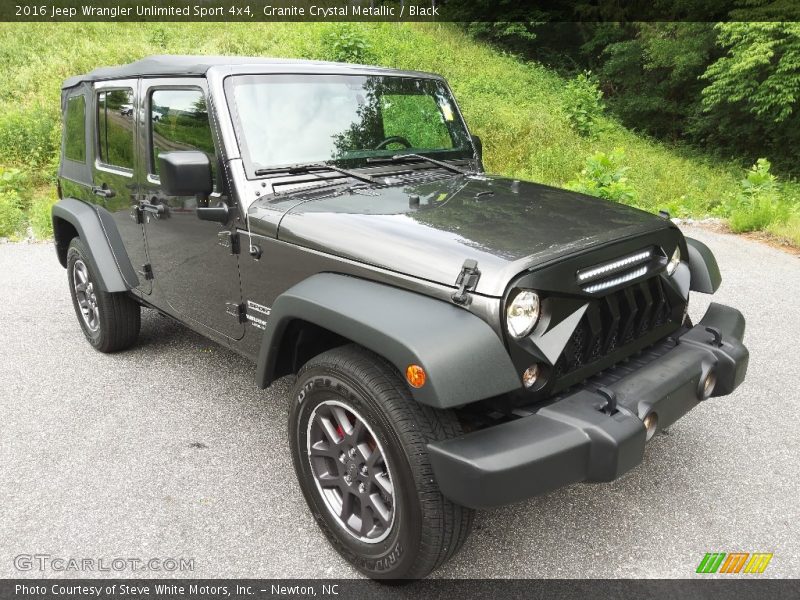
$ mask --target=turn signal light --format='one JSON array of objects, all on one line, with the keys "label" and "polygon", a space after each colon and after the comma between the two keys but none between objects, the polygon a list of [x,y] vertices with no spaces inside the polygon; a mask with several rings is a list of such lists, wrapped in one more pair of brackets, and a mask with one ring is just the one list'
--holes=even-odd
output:
[{"label": "turn signal light", "polygon": [[424,370],[420,365],[412,364],[407,367],[406,376],[408,383],[415,388],[420,388],[426,383],[426,374]]},{"label": "turn signal light", "polygon": [[643,422],[646,429],[646,441],[650,441],[656,432],[657,427],[658,419],[657,413],[651,412],[645,417]]},{"label": "turn signal light", "polygon": [[535,363],[527,369],[524,372],[522,377],[524,386],[527,388],[531,388],[536,382],[539,377],[540,372],[539,365]]}]

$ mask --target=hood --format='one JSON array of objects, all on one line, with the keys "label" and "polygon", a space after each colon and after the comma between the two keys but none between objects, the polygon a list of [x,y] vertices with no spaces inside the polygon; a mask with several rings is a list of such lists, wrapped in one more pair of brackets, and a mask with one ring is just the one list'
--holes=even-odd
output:
[{"label": "hood", "polygon": [[[457,176],[446,179],[415,184],[384,187],[351,188],[344,192],[313,192],[292,194],[273,200],[263,199],[258,204],[269,213],[281,212],[276,236],[283,241],[453,287],[465,259],[476,259],[481,274],[476,293],[501,297],[510,280],[521,272],[558,258],[621,239],[671,227],[670,221],[634,208],[585,195],[537,184],[490,177]],[[250,219],[254,230],[258,229],[253,219],[266,211],[256,208]]]}]

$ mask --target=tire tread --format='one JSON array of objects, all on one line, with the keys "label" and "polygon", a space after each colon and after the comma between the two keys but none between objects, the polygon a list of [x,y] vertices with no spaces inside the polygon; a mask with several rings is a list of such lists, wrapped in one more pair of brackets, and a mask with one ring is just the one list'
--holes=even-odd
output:
[{"label": "tire tread", "polygon": [[[100,311],[101,317],[101,336],[95,340],[86,332],[79,314],[78,319],[87,338],[94,347],[101,352],[108,353],[115,352],[126,349],[135,344],[141,327],[141,309],[138,303],[125,292],[112,293],[101,290],[99,286],[95,293]],[[96,283],[98,279],[96,265],[84,243],[80,238],[76,236],[70,243],[68,251],[68,270],[72,265],[71,256],[76,255],[83,260],[90,272],[92,278]],[[70,291],[75,304],[74,290]],[[75,305],[76,313],[80,310]]]}]

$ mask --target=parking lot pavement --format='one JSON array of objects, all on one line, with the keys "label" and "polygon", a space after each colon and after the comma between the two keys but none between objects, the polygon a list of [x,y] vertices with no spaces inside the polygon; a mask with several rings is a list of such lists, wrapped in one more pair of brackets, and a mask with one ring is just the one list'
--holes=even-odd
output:
[{"label": "parking lot pavement", "polygon": [[[144,313],[140,345],[116,356],[96,353],[84,340],[70,303],[65,274],[49,244],[0,244],[1,295],[0,400],[0,577],[61,576],[59,572],[17,571],[12,559],[21,553],[70,558],[194,558],[192,577],[347,577],[357,575],[328,545],[311,519],[295,480],[286,444],[286,379],[265,391],[254,388],[252,367],[237,355],[148,310]],[[716,253],[725,280],[714,300],[738,307],[748,319],[746,341],[751,353],[749,377],[734,395],[706,402],[648,445],[644,464],[619,481],[601,485],[577,485],[513,506],[479,514],[474,532],[461,553],[437,573],[438,577],[690,577],[706,551],[775,553],[764,576],[800,577],[800,394],[796,383],[800,329],[800,258],[741,238],[688,228],[687,233],[707,242]],[[697,321],[710,298],[693,294],[690,313]],[[164,573],[125,571],[116,575],[153,577]]]}]

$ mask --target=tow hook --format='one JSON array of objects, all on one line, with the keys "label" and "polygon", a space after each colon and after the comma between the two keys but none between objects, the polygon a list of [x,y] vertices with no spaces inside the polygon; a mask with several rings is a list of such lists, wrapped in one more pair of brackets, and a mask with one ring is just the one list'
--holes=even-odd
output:
[{"label": "tow hook", "polygon": [[599,387],[595,391],[606,399],[605,404],[601,407],[601,411],[609,415],[613,415],[617,410],[617,400],[616,393],[608,388],[604,387]]},{"label": "tow hook", "polygon": [[710,327],[705,327],[705,331],[712,334],[713,339],[710,344],[718,347],[722,347],[722,339],[721,332],[717,328],[708,326]]}]

